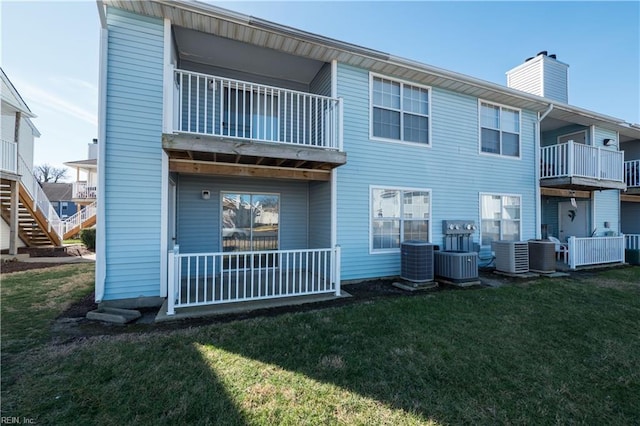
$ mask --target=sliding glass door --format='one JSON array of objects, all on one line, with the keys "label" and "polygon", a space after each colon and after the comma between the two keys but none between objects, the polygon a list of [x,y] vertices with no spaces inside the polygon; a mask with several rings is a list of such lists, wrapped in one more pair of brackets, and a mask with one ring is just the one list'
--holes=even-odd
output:
[{"label": "sliding glass door", "polygon": [[279,219],[280,195],[271,193],[249,193],[227,192],[222,194],[222,211],[221,230],[222,250],[226,252],[265,251],[279,250]]}]

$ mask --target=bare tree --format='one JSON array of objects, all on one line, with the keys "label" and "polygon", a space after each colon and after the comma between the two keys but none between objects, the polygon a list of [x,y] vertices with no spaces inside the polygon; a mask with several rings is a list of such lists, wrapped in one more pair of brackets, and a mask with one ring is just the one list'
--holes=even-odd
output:
[{"label": "bare tree", "polygon": [[68,169],[63,167],[60,168],[52,166],[47,163],[40,165],[36,166],[34,170],[34,174],[40,183],[44,183],[51,182],[56,183],[61,180],[68,178]]}]

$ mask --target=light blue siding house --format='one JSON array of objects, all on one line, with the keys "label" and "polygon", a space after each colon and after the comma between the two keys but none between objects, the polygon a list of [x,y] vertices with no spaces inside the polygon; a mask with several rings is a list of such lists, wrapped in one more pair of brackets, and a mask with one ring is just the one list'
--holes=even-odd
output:
[{"label": "light blue siding house", "polygon": [[[543,53],[529,62],[554,68],[542,81],[531,81],[525,62],[507,87],[196,2],[128,1],[99,1],[102,26],[101,64],[99,193],[105,196],[99,206],[96,299],[106,304],[137,306],[166,303],[168,315],[186,307],[308,295],[339,295],[341,282],[400,275],[400,243],[412,239],[443,245],[443,220],[465,220],[478,225],[471,238],[483,261],[491,261],[491,241],[539,239],[543,230],[557,235],[566,203],[581,207],[588,220],[584,234],[562,230],[571,247],[597,237],[620,239],[620,190],[626,188],[618,141],[640,137],[640,131],[612,118],[576,108],[553,96],[566,92],[566,65]],[[582,158],[597,156],[595,166]]]}]

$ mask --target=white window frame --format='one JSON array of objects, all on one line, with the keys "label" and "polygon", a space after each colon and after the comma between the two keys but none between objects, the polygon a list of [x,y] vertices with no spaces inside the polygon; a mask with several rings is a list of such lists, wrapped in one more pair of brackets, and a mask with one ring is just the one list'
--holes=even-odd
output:
[{"label": "white window frame", "polygon": [[[523,198],[521,194],[506,193],[484,192],[480,192],[478,200],[479,200],[479,241],[481,247],[490,247],[490,244],[485,244],[483,241],[483,231],[482,227],[483,223],[482,210],[482,200],[483,196],[501,196],[501,210],[503,207],[503,202],[502,197],[514,197],[519,198],[520,202],[520,219],[518,220],[519,224],[518,228],[520,237],[521,240],[523,235],[522,232],[523,212]],[[503,226],[500,226],[500,239],[502,239]],[[501,224],[504,219],[505,218],[501,218],[500,220]]]},{"label": "white window frame", "polygon": [[[432,190],[428,188],[407,187],[380,185],[369,185],[369,217],[368,221],[369,233],[369,254],[375,255],[380,254],[399,253],[401,248],[377,249],[373,249],[373,224],[374,220],[373,191],[374,189],[385,190],[389,190],[417,192],[425,192],[429,194],[428,231],[428,241],[431,242],[433,237],[432,230],[432,217],[433,203]],[[399,219],[400,223],[400,240],[403,241],[404,229],[404,224],[405,220],[404,215],[404,197],[400,204],[400,215]],[[423,218],[416,218],[411,221],[425,220]]]},{"label": "white window frame", "polygon": [[[522,157],[522,149],[523,145],[522,140],[522,130],[523,126],[522,115],[522,109],[507,105],[481,99],[478,99],[478,151],[480,155],[482,155],[507,159],[520,160]],[[518,138],[519,150],[518,148],[519,155],[517,156],[506,155],[501,153],[493,153],[482,151],[482,103],[500,108],[501,113],[503,108],[518,112],[519,120],[519,125]],[[502,152],[502,134],[503,130],[501,129],[490,128],[490,129],[499,131],[500,137],[500,149]],[[511,131],[506,133],[512,133]]]},{"label": "white window frame", "polygon": [[[370,72],[369,75],[369,136],[370,140],[389,142],[421,147],[432,147],[432,87],[404,80]],[[373,135],[373,129],[374,125],[373,120],[374,113],[373,94],[373,85],[375,77],[395,82],[401,84],[400,99],[400,109],[396,111],[400,112],[400,139],[395,139],[379,137]],[[428,115],[405,112],[403,108],[403,89],[405,85],[427,90],[428,102]],[[427,143],[414,142],[403,140],[404,136],[404,114],[407,113],[428,118],[428,126],[427,130],[428,134]]]},{"label": "white window frame", "polygon": [[[558,135],[556,139],[558,145],[561,144],[560,139],[563,138],[576,135],[583,134],[584,134],[584,144],[586,145],[590,145],[590,142],[588,137],[587,130],[579,130],[581,131],[577,131],[564,134]],[[580,142],[575,142],[578,143]]]}]

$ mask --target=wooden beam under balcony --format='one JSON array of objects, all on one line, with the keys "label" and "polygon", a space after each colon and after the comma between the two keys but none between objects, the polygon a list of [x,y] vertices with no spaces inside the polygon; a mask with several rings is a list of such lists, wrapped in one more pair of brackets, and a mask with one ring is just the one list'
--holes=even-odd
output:
[{"label": "wooden beam under balcony", "polygon": [[578,198],[582,198],[591,199],[591,192],[589,191],[574,190],[555,188],[541,188],[541,195],[545,196],[549,196],[571,198],[569,197]]},{"label": "wooden beam under balcony", "polygon": [[215,136],[183,134],[163,134],[162,143],[171,158],[207,161],[215,157],[216,161],[221,163],[249,164],[292,168],[321,169],[329,169],[337,167],[346,163],[346,153],[335,150],[303,145],[235,139]]},{"label": "wooden beam under balcony", "polygon": [[625,189],[627,185],[623,182],[610,180],[580,177],[574,177],[564,177],[546,178],[540,179],[540,186],[542,187],[589,191],[611,189]]},{"label": "wooden beam under balcony", "polygon": [[630,194],[621,194],[620,197],[620,201],[625,202],[629,202],[640,203],[640,194],[636,195]]},{"label": "wooden beam under balcony", "polygon": [[215,162],[207,161],[188,160],[170,158],[169,163],[169,170],[173,172],[193,174],[236,176],[283,179],[325,181],[329,181],[331,177],[331,170],[308,169],[266,166]]}]

